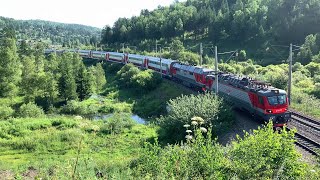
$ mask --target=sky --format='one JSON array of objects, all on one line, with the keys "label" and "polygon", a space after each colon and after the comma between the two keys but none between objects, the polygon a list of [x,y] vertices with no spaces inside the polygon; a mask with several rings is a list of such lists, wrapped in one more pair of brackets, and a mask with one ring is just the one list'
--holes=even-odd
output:
[{"label": "sky", "polygon": [[65,23],[82,24],[102,28],[106,25],[114,26],[112,25],[119,17],[131,17],[135,15],[139,15],[142,9],[147,9],[151,10],[156,9],[158,5],[165,6],[172,4],[175,0],[84,0],[14,0],[1,0],[0,7],[0,16],[24,20],[35,19],[46,20]]}]

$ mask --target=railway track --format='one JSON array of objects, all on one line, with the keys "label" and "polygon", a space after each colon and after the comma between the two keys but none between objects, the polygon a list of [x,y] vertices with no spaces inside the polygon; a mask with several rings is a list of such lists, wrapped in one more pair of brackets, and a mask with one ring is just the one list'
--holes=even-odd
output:
[{"label": "railway track", "polygon": [[[295,137],[297,141],[295,142],[296,144],[312,154],[318,156],[320,155],[318,151],[320,150],[320,143],[316,142],[309,138],[299,133],[297,133],[296,132]],[[287,127],[287,130],[289,130],[291,129]]]},{"label": "railway track", "polygon": [[291,127],[296,127],[298,131],[295,135],[296,141],[297,139],[296,144],[304,149],[314,155],[320,155],[319,153],[320,149],[320,121],[319,121],[315,119],[304,115],[298,112],[290,110],[292,114],[290,123],[288,123],[289,127],[286,129],[290,130]]},{"label": "railway track", "polygon": [[[307,151],[312,154],[318,156],[320,156],[320,121],[319,121],[315,119],[304,115],[298,112],[290,110],[292,114],[291,120],[300,125],[300,127],[302,126],[305,128],[298,128],[300,129],[304,129],[306,128],[310,130],[310,128],[314,136],[318,136],[319,141],[318,142],[313,140],[315,138],[309,138],[309,136],[306,136],[305,133],[296,132],[295,135],[296,140],[295,144],[299,146]],[[180,85],[191,90],[191,91],[195,92],[197,91],[193,89],[182,84],[178,83]],[[286,127],[288,128],[286,129],[290,131],[290,127]],[[305,130],[300,130],[303,131]]]}]

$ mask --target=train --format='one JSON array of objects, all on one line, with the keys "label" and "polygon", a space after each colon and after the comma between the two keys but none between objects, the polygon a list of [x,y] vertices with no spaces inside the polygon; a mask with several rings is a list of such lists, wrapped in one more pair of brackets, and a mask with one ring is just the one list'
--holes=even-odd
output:
[{"label": "train", "polygon": [[291,119],[291,114],[288,110],[289,103],[286,91],[272,86],[268,83],[262,81],[258,81],[246,76],[240,76],[229,73],[221,72],[216,72],[211,69],[199,66],[190,65],[182,63],[177,60],[141,55],[125,53],[100,51],[84,50],[68,50],[58,51],[50,49],[46,49],[44,54],[57,53],[62,53],[66,51],[70,52],[77,53],[82,57],[104,61],[124,64],[131,63],[140,68],[145,69],[150,69],[159,73],[164,77],[183,84],[185,86],[203,91],[215,91],[215,75],[218,75],[218,90],[219,96],[221,96],[229,102],[231,102],[234,107],[250,113],[255,119],[267,122],[271,120],[275,128],[281,128]]}]

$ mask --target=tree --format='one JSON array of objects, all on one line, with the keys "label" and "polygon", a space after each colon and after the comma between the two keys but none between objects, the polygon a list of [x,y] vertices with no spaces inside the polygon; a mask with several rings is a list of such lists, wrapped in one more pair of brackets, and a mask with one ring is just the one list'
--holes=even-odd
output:
[{"label": "tree", "polygon": [[96,87],[98,91],[98,92],[102,90],[106,83],[105,71],[104,70],[101,63],[98,63],[95,68],[94,74]]},{"label": "tree", "polygon": [[13,35],[9,35],[9,37],[5,37],[0,40],[0,93],[0,97],[11,97],[15,96],[18,92],[18,84],[21,78],[21,75],[20,64],[18,60],[18,56],[17,51],[16,42],[11,36]]},{"label": "tree", "polygon": [[311,77],[315,77],[313,76],[316,75],[320,74],[320,64],[318,63],[312,62],[308,64],[304,67],[307,69],[308,69],[311,74]]},{"label": "tree", "polygon": [[64,53],[61,58],[60,64],[59,67],[61,76],[60,74],[58,85],[59,83],[59,93],[65,101],[78,99],[77,98],[77,91],[76,93],[77,86],[75,80],[75,73],[73,65],[72,54],[70,53]]},{"label": "tree", "polygon": [[113,31],[111,27],[107,25],[107,26],[104,27],[102,31],[102,36],[101,34],[102,39],[101,42],[106,44],[109,43],[113,42],[112,35],[113,37]]},{"label": "tree", "polygon": [[88,97],[92,92],[91,82],[90,81],[87,70],[83,63],[81,63],[80,68],[76,77],[76,82],[77,88],[76,92],[78,93],[78,96],[81,101]]},{"label": "tree", "polygon": [[246,51],[245,50],[241,50],[239,53],[238,57],[240,61],[245,61],[247,58]]},{"label": "tree", "polygon": [[18,51],[20,59],[23,57],[21,56],[29,56],[33,53],[31,49],[27,43],[26,40],[22,40],[24,41],[21,41],[19,48],[19,51]]}]

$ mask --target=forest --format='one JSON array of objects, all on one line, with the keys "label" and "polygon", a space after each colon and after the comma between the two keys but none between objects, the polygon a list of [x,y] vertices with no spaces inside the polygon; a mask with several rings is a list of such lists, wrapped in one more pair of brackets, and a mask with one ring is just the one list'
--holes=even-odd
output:
[{"label": "forest", "polygon": [[[188,0],[185,2],[176,2],[168,7],[159,7],[153,11],[146,10],[142,10],[139,16],[135,16],[130,18],[119,18],[112,27],[108,26],[104,27],[102,31],[102,43],[107,44],[111,47],[121,47],[120,43],[128,43],[128,46],[134,46],[141,51],[145,50],[150,51],[155,49],[156,40],[161,44],[163,49],[167,47],[174,38],[176,38],[183,42],[188,51],[199,52],[199,48],[198,44],[201,42],[206,46],[210,47],[217,45],[223,51],[228,51],[237,49],[246,51],[248,57],[257,61],[261,61],[260,64],[267,65],[271,63],[279,63],[283,62],[287,59],[289,48],[278,48],[271,45],[284,45],[288,46],[291,43],[299,45],[303,44],[306,36],[320,32],[320,24],[319,20],[320,10],[320,0]],[[317,55],[319,50],[310,54],[306,53],[301,59],[302,65],[311,61],[310,55]],[[213,54],[208,47],[204,54]]]},{"label": "forest", "polygon": [[80,48],[81,46],[85,47],[90,45],[95,46],[99,42],[101,29],[83,25],[73,24],[67,24],[47,21],[39,20],[14,20],[16,19],[1,17],[0,15],[0,29],[8,27],[16,31],[16,37],[18,42],[23,41],[27,41],[29,45],[33,45],[40,41],[50,45],[54,48],[61,48],[61,46],[69,48]]}]

